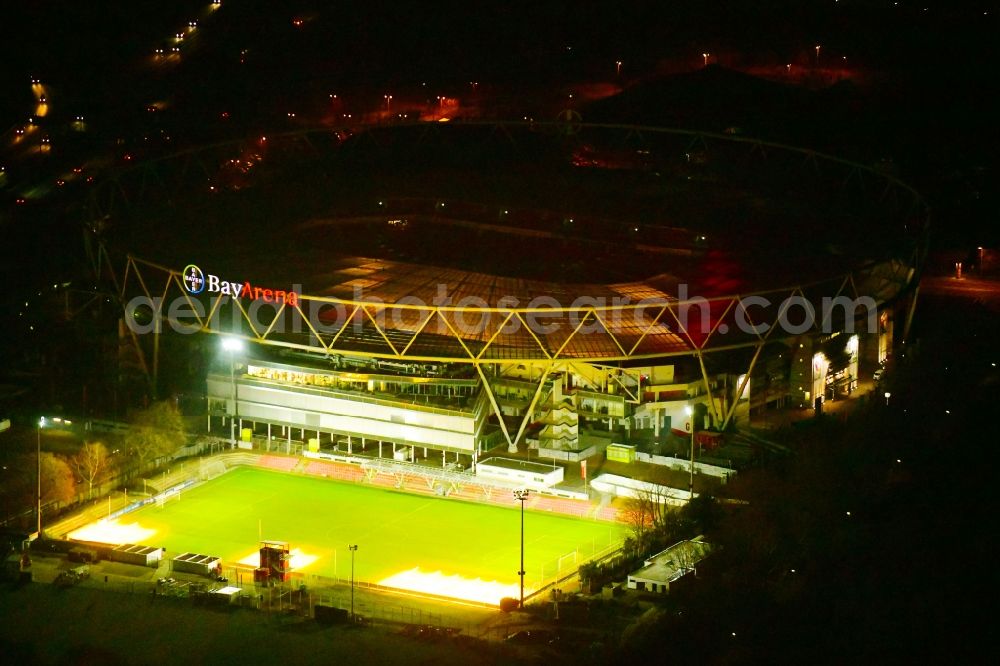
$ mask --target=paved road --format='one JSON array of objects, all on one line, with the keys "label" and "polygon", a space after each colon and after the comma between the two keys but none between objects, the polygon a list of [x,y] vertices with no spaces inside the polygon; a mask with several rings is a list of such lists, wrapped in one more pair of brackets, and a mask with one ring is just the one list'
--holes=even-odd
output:
[{"label": "paved road", "polygon": [[1000,309],[1000,281],[980,278],[967,278],[957,279],[953,277],[927,277],[921,280],[921,292],[926,295],[942,295],[959,297],[978,301],[993,309]]}]

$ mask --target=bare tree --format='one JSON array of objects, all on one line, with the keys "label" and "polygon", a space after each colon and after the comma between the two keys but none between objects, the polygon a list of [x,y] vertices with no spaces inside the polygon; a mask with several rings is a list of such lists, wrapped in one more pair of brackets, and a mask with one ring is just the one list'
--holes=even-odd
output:
[{"label": "bare tree", "polygon": [[673,527],[677,519],[677,512],[669,502],[669,488],[661,482],[660,475],[656,475],[653,480],[644,486],[635,490],[635,495],[627,500],[624,509],[625,520],[630,527],[636,543],[641,546],[645,544],[653,533],[666,531]]},{"label": "bare tree", "polygon": [[136,412],[132,419],[132,427],[128,436],[130,450],[138,462],[140,469],[144,469],[149,461],[171,454],[184,445],[186,439],[183,420],[175,404],[171,401],[160,401]]},{"label": "bare tree", "polygon": [[695,562],[694,554],[692,550],[693,546],[689,543],[681,543],[675,550],[673,554],[675,564],[678,569],[684,571],[689,571],[693,570]]},{"label": "bare tree", "polygon": [[60,456],[47,452],[42,452],[40,461],[41,473],[41,499],[43,504],[54,501],[69,502],[76,496],[76,486],[74,476],[69,464]]},{"label": "bare tree", "polygon": [[636,501],[642,505],[642,510],[647,518],[650,530],[660,530],[667,524],[667,520],[672,510],[668,501],[669,496],[667,487],[654,482],[636,491]]},{"label": "bare tree", "polygon": [[69,461],[78,478],[88,484],[88,497],[92,496],[94,483],[104,475],[109,463],[109,455],[106,447],[101,442],[90,442],[85,444]]},{"label": "bare tree", "polygon": [[638,543],[642,542],[648,532],[653,526],[652,516],[650,512],[650,503],[642,496],[627,498],[623,511],[625,521],[631,530],[633,539]]}]

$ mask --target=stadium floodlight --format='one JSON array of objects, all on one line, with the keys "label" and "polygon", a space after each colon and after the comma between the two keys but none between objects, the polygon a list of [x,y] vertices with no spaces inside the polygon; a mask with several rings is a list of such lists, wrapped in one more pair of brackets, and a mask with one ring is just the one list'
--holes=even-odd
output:
[{"label": "stadium floodlight", "polygon": [[41,471],[40,442],[41,430],[46,426],[46,419],[43,415],[39,420],[36,432],[36,481],[37,485],[36,500],[36,539],[41,538],[42,533],[41,524]]},{"label": "stadium floodlight", "polygon": [[231,447],[236,448],[236,424],[239,418],[238,403],[238,394],[235,379],[235,353],[243,351],[245,347],[242,339],[233,337],[225,337],[222,341],[222,345],[223,349],[229,352],[230,360],[231,390],[233,401],[233,412],[230,423]]},{"label": "stadium floodlight", "polygon": [[[42,534],[41,521],[41,468],[40,445],[41,430],[49,424],[49,420],[43,416],[37,421],[36,436],[36,531],[37,533],[35,538],[41,538]],[[72,425],[71,419],[64,419],[60,417],[55,417],[50,420],[54,423],[66,426]]]},{"label": "stadium floodlight", "polygon": [[355,553],[358,548],[358,544],[352,544],[348,546],[351,556],[351,619],[353,623],[355,621],[354,600],[355,579],[354,574]]},{"label": "stadium floodlight", "polygon": [[518,573],[520,580],[520,593],[519,608],[523,609],[524,601],[524,578],[525,574],[524,559],[524,502],[529,498],[529,490],[526,488],[514,490],[514,498],[521,503],[521,521],[520,544],[520,569]]},{"label": "stadium floodlight", "polygon": [[694,434],[695,430],[694,423],[694,408],[690,405],[685,405],[684,411],[688,419],[688,428],[690,432],[690,453],[689,476],[689,501],[694,499],[694,444],[695,438]]}]

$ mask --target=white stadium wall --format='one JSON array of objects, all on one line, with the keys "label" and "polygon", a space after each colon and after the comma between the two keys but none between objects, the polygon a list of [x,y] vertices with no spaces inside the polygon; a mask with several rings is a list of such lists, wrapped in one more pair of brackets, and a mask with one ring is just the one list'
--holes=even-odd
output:
[{"label": "white stadium wall", "polygon": [[[242,419],[290,425],[306,429],[349,433],[380,440],[402,442],[414,445],[449,448],[471,452],[475,450],[474,414],[445,414],[335,397],[312,394],[290,389],[249,385],[241,382],[238,387],[239,414]],[[231,400],[233,391],[231,383],[216,376],[208,378],[208,393],[210,397]]]}]

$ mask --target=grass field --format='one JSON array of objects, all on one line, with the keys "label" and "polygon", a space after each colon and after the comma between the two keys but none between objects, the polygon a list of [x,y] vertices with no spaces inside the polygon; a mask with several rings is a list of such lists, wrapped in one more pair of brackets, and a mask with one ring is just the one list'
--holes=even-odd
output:
[{"label": "grass field", "polygon": [[[304,573],[349,578],[351,565],[348,544],[358,544],[354,574],[359,581],[378,582],[416,567],[421,572],[498,582],[510,588],[518,582],[520,523],[520,510],[442,498],[421,496],[365,486],[249,468],[239,468],[188,491],[161,506],[153,504],[121,518],[122,523],[134,523],[156,532],[144,541],[147,545],[164,546],[173,553],[188,551],[217,556],[230,564],[256,552],[259,532],[264,539],[284,541],[317,559],[301,569]],[[541,579],[572,570],[574,562],[624,537],[623,526],[528,510],[525,514],[525,552],[526,588],[536,589]]]}]

